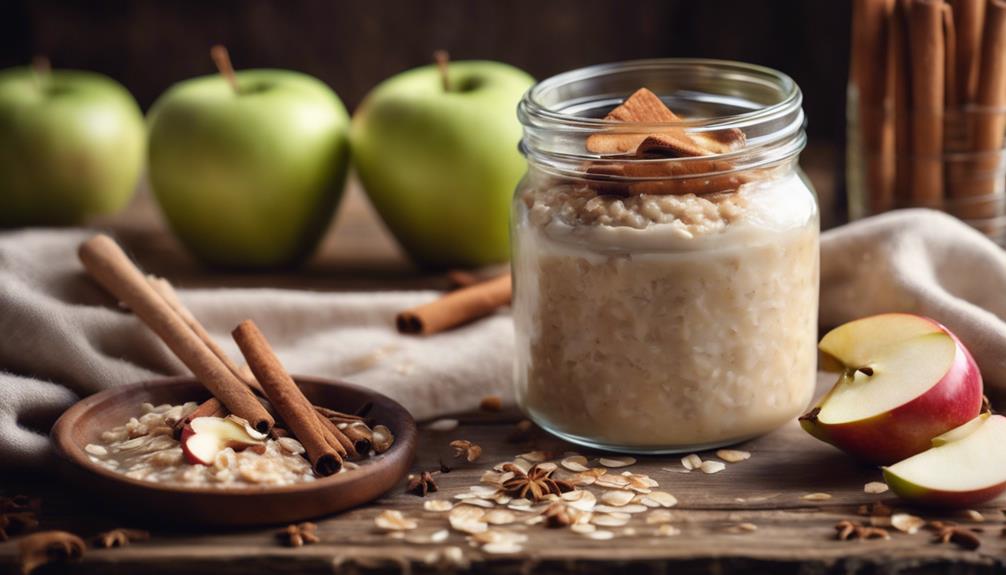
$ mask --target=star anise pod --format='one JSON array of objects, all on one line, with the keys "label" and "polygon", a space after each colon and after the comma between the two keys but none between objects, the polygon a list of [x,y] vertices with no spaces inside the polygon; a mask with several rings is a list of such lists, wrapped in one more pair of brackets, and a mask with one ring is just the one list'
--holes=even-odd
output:
[{"label": "star anise pod", "polygon": [[407,492],[412,493],[421,497],[425,497],[429,493],[438,491],[438,488],[433,478],[433,473],[428,471],[424,471],[418,474],[410,475],[406,490]]},{"label": "star anise pod", "polygon": [[317,525],[310,522],[304,522],[304,523],[288,525],[285,529],[277,533],[278,537],[285,542],[285,544],[291,547],[300,547],[306,544],[318,543],[320,539],[317,535]]},{"label": "star anise pod", "polygon": [[972,529],[955,526],[950,526],[941,528],[937,533],[935,541],[941,543],[947,543],[952,542],[963,548],[970,550],[976,549],[980,546],[981,542],[979,538]]},{"label": "star anise pod", "polygon": [[104,548],[123,547],[134,541],[146,541],[151,537],[148,531],[133,529],[118,528],[101,533],[95,537],[94,542],[95,546]]},{"label": "star anise pod", "polygon": [[0,513],[0,541],[6,541],[11,534],[27,531],[38,527],[38,521],[35,513],[30,511]]},{"label": "star anise pod", "polygon": [[463,459],[469,463],[475,462],[481,456],[482,448],[478,445],[466,440],[454,440],[450,444],[454,451],[454,457],[458,459]]},{"label": "star anise pod", "polygon": [[507,463],[501,468],[505,472],[511,472],[515,475],[502,484],[502,489],[509,495],[516,498],[526,498],[536,502],[542,500],[548,493],[557,495],[574,489],[573,485],[567,481],[551,478],[554,468],[543,468],[539,465],[535,465],[525,472],[515,464]]}]

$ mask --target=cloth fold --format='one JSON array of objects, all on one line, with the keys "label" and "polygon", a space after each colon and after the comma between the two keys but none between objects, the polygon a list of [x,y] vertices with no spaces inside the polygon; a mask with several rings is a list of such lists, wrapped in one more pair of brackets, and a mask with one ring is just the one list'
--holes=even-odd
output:
[{"label": "cloth fold", "polygon": [[[59,413],[79,398],[104,389],[159,376],[187,373],[161,342],[132,315],[116,307],[109,296],[85,276],[76,256],[77,245],[93,233],[86,230],[27,230],[0,234],[0,469],[41,467],[49,455],[45,431]],[[178,289],[180,297],[230,355],[240,357],[228,332],[243,319],[251,318],[264,330],[289,372],[350,380],[398,399],[419,419],[475,408],[481,398],[494,393],[511,402],[513,335],[510,315],[502,313],[453,331],[425,338],[398,335],[392,322],[397,311],[436,298],[435,292],[325,293],[288,290],[286,289]],[[920,313],[939,320],[957,333],[977,358],[988,386],[1006,391],[1006,253],[979,233],[951,217],[929,210],[904,210],[860,221],[828,232],[822,236],[821,324],[827,327],[870,314],[892,311]]]}]

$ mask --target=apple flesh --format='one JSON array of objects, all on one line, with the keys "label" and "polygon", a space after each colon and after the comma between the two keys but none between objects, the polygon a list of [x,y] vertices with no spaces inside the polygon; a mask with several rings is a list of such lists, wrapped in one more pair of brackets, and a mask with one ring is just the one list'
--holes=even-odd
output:
[{"label": "apple flesh", "polygon": [[46,74],[24,67],[0,71],[0,227],[34,225],[67,225],[80,223],[93,215],[113,213],[124,207],[133,196],[143,167],[146,139],[142,112],[130,93],[114,80],[100,74],[70,70],[54,70]]},{"label": "apple flesh", "polygon": [[924,451],[931,446],[931,439],[972,420],[981,411],[983,386],[980,372],[970,353],[952,333],[936,321],[920,316],[896,313],[873,316],[844,324],[825,335],[818,346],[829,363],[840,366],[841,374],[837,384],[809,413],[800,418],[801,426],[812,435],[866,462],[888,465]]},{"label": "apple flesh", "polygon": [[190,464],[211,465],[217,454],[222,450],[229,447],[237,451],[251,447],[264,445],[266,436],[255,431],[246,424],[231,418],[207,417],[199,417],[194,419],[183,429],[180,439],[183,455]]},{"label": "apple flesh", "polygon": [[502,63],[487,61],[456,61],[449,64],[450,89],[445,91],[437,67],[427,66],[401,73],[380,84],[367,96],[354,115],[351,134],[354,167],[373,205],[406,252],[419,264],[431,268],[468,267],[505,262],[509,257],[509,209],[514,190],[526,170],[526,162],[517,149],[522,133],[515,110],[524,92],[533,84],[533,79],[522,71]]},{"label": "apple flesh", "polygon": [[883,469],[885,480],[896,495],[913,503],[930,506],[961,508],[991,500],[1006,491],[1006,417],[986,413],[956,429],[934,439],[932,448],[893,465]]},{"label": "apple flesh", "polygon": [[330,222],[342,193],[347,172],[349,117],[340,99],[321,81],[300,73],[281,70],[243,70],[236,73],[238,93],[219,75],[194,78],[175,85],[156,101],[149,114],[149,167],[151,187],[173,231],[190,250],[206,263],[235,268],[270,268],[294,265],[310,255]]}]

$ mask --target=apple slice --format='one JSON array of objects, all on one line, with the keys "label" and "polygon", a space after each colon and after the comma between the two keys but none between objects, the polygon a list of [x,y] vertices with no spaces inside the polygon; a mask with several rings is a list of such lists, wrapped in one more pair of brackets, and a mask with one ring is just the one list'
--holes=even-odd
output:
[{"label": "apple slice", "polygon": [[882,465],[891,464],[926,450],[931,446],[931,439],[967,422],[979,414],[982,403],[982,377],[971,355],[956,337],[941,324],[928,318],[907,314],[894,313],[874,316],[844,324],[825,335],[818,346],[829,364],[840,366],[841,375],[833,389],[807,414],[800,418],[801,426],[812,435],[839,448],[864,461]]},{"label": "apple slice", "polygon": [[1006,490],[1006,417],[986,413],[933,440],[932,448],[891,466],[883,468],[884,477],[893,492],[902,498],[917,504],[945,507],[966,507],[991,500]]},{"label": "apple slice", "polygon": [[230,447],[235,450],[239,450],[255,446],[264,446],[266,436],[254,430],[242,420],[234,418],[204,417],[199,417],[192,420],[189,425],[185,427],[181,434],[180,441],[184,457],[190,464],[210,465],[218,453],[225,448]]}]

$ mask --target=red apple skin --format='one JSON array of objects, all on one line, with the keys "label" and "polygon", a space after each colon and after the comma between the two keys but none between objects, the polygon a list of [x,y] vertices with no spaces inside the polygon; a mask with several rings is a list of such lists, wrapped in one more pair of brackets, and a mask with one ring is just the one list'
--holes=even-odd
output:
[{"label": "red apple skin", "polygon": [[980,413],[983,393],[982,375],[970,353],[957,337],[943,326],[933,321],[954,339],[957,351],[952,366],[940,381],[921,396],[890,411],[867,419],[839,424],[823,424],[815,418],[815,409],[800,418],[800,425],[814,437],[831,444],[862,461],[878,465],[889,465],[931,448],[931,439],[968,422]]},{"label": "red apple skin", "polygon": [[954,509],[968,508],[991,500],[997,497],[1006,490],[1006,481],[983,489],[971,491],[947,491],[926,489],[903,480],[884,469],[883,471],[885,480],[893,492],[901,499],[921,506]]},{"label": "red apple skin", "polygon": [[183,455],[187,462],[194,465],[209,465],[209,462],[205,462],[201,460],[188,449],[188,439],[194,435],[195,433],[190,426],[186,425],[181,432],[179,440]]}]

